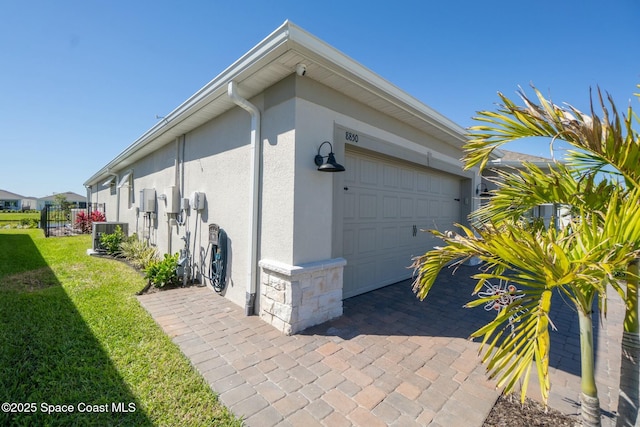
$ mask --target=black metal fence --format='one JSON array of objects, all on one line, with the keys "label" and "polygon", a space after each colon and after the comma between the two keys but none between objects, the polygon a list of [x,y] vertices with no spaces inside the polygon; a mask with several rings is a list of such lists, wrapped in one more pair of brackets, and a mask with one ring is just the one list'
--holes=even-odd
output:
[{"label": "black metal fence", "polygon": [[89,217],[93,211],[99,211],[105,214],[105,208],[104,204],[91,203],[87,205],[87,209],[76,209],[65,207],[58,205],[47,205],[41,210],[40,223],[40,227],[44,232],[46,237],[57,236],[66,236],[70,235],[81,234],[82,230],[76,223],[77,217],[80,212],[84,212]]},{"label": "black metal fence", "polygon": [[40,225],[44,232],[46,237],[65,235],[70,235],[73,228],[73,223],[71,219],[71,213],[70,209],[65,209],[60,206],[52,205],[46,205],[41,211]]}]

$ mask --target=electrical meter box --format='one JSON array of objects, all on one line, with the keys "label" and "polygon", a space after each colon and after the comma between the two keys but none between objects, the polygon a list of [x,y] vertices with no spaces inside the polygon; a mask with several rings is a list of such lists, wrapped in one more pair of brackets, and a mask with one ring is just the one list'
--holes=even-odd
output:
[{"label": "electrical meter box", "polygon": [[155,189],[142,189],[140,192],[140,211],[146,213],[152,213],[156,211],[156,193]]},{"label": "electrical meter box", "polygon": [[194,192],[191,198],[191,209],[199,211],[203,210],[205,206],[205,199],[206,201],[205,193],[198,192]]},{"label": "electrical meter box", "polygon": [[216,224],[210,224],[209,227],[209,243],[216,246],[219,244],[219,235],[220,229],[218,225]]},{"label": "electrical meter box", "polygon": [[176,186],[169,186],[166,191],[166,198],[167,208],[166,212],[172,214],[176,214],[180,212],[180,201],[179,188]]}]

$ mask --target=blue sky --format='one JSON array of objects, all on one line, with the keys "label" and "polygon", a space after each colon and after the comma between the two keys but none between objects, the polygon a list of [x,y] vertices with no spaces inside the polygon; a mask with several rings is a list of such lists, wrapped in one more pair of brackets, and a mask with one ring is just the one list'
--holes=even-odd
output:
[{"label": "blue sky", "polygon": [[[532,82],[557,103],[566,102],[587,110],[589,88],[599,86],[611,93],[620,108],[630,103],[640,112],[640,102],[632,95],[640,81],[640,3],[636,0],[614,0],[607,3],[595,0],[483,1],[398,1],[390,2],[354,1],[186,1],[4,0],[0,7],[0,189],[36,198],[69,190],[85,195],[82,183],[157,122],[155,117],[167,114],[284,22],[287,18],[462,126],[469,127],[476,111],[495,108],[498,90],[512,97],[519,86],[527,87]],[[548,155],[547,145],[524,143],[509,147],[529,154]]]}]

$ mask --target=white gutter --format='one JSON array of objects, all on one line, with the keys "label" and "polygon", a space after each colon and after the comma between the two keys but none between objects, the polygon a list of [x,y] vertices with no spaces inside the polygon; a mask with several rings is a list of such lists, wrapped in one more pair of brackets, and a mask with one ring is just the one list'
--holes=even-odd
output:
[{"label": "white gutter", "polygon": [[260,166],[261,141],[260,132],[260,120],[261,116],[260,111],[257,107],[238,94],[236,82],[230,81],[228,84],[228,96],[232,101],[251,114],[251,145],[253,153],[251,157],[250,167],[252,175],[252,179],[250,184],[251,202],[252,206],[249,237],[250,263],[248,277],[246,300],[245,313],[247,316],[255,314],[255,302],[257,289],[258,253],[258,226],[259,222]]}]

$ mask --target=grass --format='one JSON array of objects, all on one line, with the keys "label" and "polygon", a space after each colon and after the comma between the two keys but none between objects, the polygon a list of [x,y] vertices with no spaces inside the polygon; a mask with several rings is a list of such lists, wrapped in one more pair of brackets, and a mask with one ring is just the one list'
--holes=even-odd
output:
[{"label": "grass", "polygon": [[[84,253],[90,245],[90,235],[44,239],[41,230],[1,230],[0,235],[0,358],[0,402],[35,403],[32,413],[0,412],[0,425],[95,425],[238,426],[242,424],[219,403],[214,393],[172,342],[158,327],[133,295],[146,285],[140,274],[123,263],[114,260],[89,257]],[[43,411],[52,409],[64,411],[48,414]],[[79,412],[88,408],[96,412]],[[67,407],[45,405],[72,405]]]},{"label": "grass", "polygon": [[23,218],[30,219],[40,219],[40,212],[26,212],[17,211],[13,212],[0,212],[0,220],[14,220],[18,221]]},{"label": "grass", "polygon": [[17,211],[15,212],[0,212],[0,227],[4,226],[9,225],[15,226],[20,224],[22,219],[32,219],[38,221],[40,220],[40,212],[25,212]]}]

